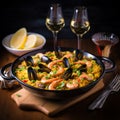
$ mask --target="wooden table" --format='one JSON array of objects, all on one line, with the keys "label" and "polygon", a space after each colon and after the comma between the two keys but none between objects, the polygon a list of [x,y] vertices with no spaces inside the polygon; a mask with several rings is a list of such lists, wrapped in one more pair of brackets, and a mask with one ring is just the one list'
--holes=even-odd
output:
[{"label": "wooden table", "polygon": [[[120,92],[114,93],[116,94],[111,94],[107,100],[103,108],[99,110],[89,111],[88,108],[89,104],[99,95],[101,91],[99,91],[86,99],[63,111],[53,117],[50,117],[39,111],[29,110],[23,110],[19,108],[11,98],[10,96],[19,89],[18,87],[18,89],[14,89],[8,90],[4,89],[0,89],[0,120],[88,120],[104,120],[108,119],[111,120],[116,119],[116,120],[120,119],[120,113],[119,115],[120,109]],[[8,52],[3,48],[2,49],[0,52],[0,67],[1,67],[6,64],[14,61],[17,57]],[[120,43],[115,46],[112,49],[110,57],[116,62],[117,66],[117,70],[120,70],[120,53],[119,55],[120,48],[119,50]],[[82,43],[82,49],[84,49],[84,50],[94,54],[97,55],[96,49],[95,46],[90,39],[88,40],[83,40]],[[67,47],[71,47],[76,48],[76,40],[59,40],[59,46]],[[104,78],[108,80],[110,80],[113,76],[113,72],[111,73],[106,73]],[[45,46],[45,48],[52,46],[52,42],[51,40],[47,40],[47,42]]]}]

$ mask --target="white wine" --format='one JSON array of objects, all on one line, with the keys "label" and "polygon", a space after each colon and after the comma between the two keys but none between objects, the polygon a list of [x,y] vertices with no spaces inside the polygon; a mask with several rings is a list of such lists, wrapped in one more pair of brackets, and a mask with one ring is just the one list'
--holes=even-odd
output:
[{"label": "white wine", "polygon": [[82,36],[83,35],[89,31],[90,27],[90,25],[88,21],[86,21],[83,23],[75,22],[77,21],[72,20],[70,26],[73,33],[77,34]]},{"label": "white wine", "polygon": [[58,23],[57,21],[52,21],[48,18],[46,18],[46,25],[49,30],[52,31],[58,32],[65,26],[65,22],[63,18],[60,19]]},{"label": "white wine", "polygon": [[53,4],[51,4],[48,14],[46,18],[46,19],[45,23],[47,28],[53,33],[54,44],[54,48],[55,50],[58,45],[57,38],[57,34],[65,25],[65,21],[63,17],[61,5],[57,3]]}]

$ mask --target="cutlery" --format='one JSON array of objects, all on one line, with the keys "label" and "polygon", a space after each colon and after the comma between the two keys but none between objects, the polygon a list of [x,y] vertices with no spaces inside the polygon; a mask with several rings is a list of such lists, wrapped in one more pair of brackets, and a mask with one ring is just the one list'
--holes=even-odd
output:
[{"label": "cutlery", "polygon": [[93,110],[97,108],[98,109],[102,108],[104,104],[110,93],[117,92],[120,90],[120,75],[118,74],[116,74],[116,75],[112,81],[111,81],[109,85],[108,83],[108,85],[102,92],[92,103],[93,104],[89,104],[91,105],[87,108],[90,110]]}]

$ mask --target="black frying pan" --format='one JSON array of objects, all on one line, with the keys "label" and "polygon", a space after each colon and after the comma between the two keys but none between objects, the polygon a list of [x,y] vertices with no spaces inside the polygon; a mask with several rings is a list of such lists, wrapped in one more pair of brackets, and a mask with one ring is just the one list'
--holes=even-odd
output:
[{"label": "black frying pan", "polygon": [[[30,52],[19,57],[12,63],[10,63],[2,67],[0,71],[1,76],[5,79],[8,80],[16,79],[20,84],[21,86],[30,92],[41,97],[51,99],[63,99],[76,96],[81,94],[87,91],[95,86],[103,77],[106,72],[109,72],[115,69],[115,63],[111,60],[105,57],[98,57],[90,53],[83,51],[82,51],[84,55],[93,59],[97,61],[97,62],[101,67],[102,69],[100,77],[96,80],[92,82],[88,85],[84,87],[76,89],[70,90],[59,90],[61,91],[55,90],[46,90],[38,88],[33,87],[23,82],[16,77],[14,73],[15,68],[17,67],[20,62],[24,60],[27,56],[35,55],[35,54],[40,52],[43,53],[50,50],[38,50]],[[72,51],[75,49],[71,48],[61,48],[62,51],[66,51],[67,50]],[[5,71],[9,68],[9,71],[10,75],[8,76],[5,75]],[[109,66],[109,68],[107,69],[104,64],[104,62],[108,62],[110,65],[110,67],[108,64],[107,68]]]}]

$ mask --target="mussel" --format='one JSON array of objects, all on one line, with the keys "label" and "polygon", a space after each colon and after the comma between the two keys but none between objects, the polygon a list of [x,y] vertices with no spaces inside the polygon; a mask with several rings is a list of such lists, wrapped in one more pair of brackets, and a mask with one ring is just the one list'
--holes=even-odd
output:
[{"label": "mussel", "polygon": [[62,56],[61,52],[61,48],[59,46],[55,48],[55,54],[57,58],[61,58]]},{"label": "mussel", "polygon": [[68,58],[64,57],[63,60],[63,62],[64,66],[70,68],[70,66],[71,66],[69,61]]},{"label": "mussel", "polygon": [[48,64],[48,63],[52,61],[49,57],[45,56],[42,56],[41,58],[41,62],[44,62]]},{"label": "mussel", "polygon": [[63,79],[68,80],[70,78],[71,78],[73,70],[72,68],[69,68],[63,73],[62,77]]},{"label": "mussel", "polygon": [[75,60],[81,60],[83,57],[83,52],[78,49],[76,49],[75,52]]},{"label": "mussel", "polygon": [[24,58],[25,62],[26,62],[27,66],[33,66],[34,64],[33,58],[30,56],[26,56],[28,57]]},{"label": "mussel", "polygon": [[86,72],[87,70],[87,66],[88,65],[84,64],[77,69],[82,72]]},{"label": "mussel", "polygon": [[47,72],[47,73],[51,72],[51,69],[46,66],[42,64],[38,64],[38,65],[40,69],[37,71],[42,72]]},{"label": "mussel", "polygon": [[37,74],[35,70],[31,67],[28,67],[28,76],[29,80],[37,80]]}]

